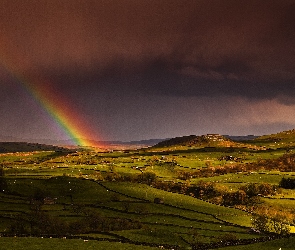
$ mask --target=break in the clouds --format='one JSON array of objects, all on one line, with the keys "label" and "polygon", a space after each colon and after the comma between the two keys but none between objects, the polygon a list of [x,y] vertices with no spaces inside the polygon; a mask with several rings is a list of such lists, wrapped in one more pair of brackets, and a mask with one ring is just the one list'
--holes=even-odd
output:
[{"label": "break in the clouds", "polygon": [[[59,91],[72,100],[77,109],[85,113],[87,118],[105,131],[106,138],[135,139],[207,132],[234,133],[269,133],[277,129],[294,128],[295,122],[292,118],[295,101],[295,0],[251,0],[246,2],[237,0],[214,1],[206,0],[164,0],[160,1],[110,0],[75,0],[71,1],[43,0],[39,1],[23,0],[2,0],[0,6],[0,57],[1,99],[5,100],[0,110],[10,122],[21,111],[16,103],[8,99],[8,90],[16,88],[14,73],[23,76],[40,75],[52,83]],[[40,121],[40,129],[33,129],[38,137],[47,125]],[[28,114],[28,123],[33,114]],[[10,107],[11,116],[6,111]],[[31,136],[29,130],[25,136]]]}]

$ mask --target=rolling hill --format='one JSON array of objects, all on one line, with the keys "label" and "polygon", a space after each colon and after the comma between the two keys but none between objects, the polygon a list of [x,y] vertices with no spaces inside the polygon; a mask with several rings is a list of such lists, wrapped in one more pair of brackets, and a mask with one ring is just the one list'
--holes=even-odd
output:
[{"label": "rolling hill", "polygon": [[22,152],[41,151],[65,151],[63,152],[69,151],[68,149],[61,147],[49,145],[35,143],[19,142],[0,142],[0,153],[7,153]]},{"label": "rolling hill", "polygon": [[179,146],[196,147],[200,147],[209,146],[207,147],[214,146],[232,146],[236,144],[236,143],[229,139],[225,138],[225,137],[218,134],[206,134],[208,135],[203,135],[199,136],[193,135],[178,137],[170,139],[160,142],[154,146],[157,147],[164,147]]},{"label": "rolling hill", "polygon": [[165,148],[165,150],[173,150],[177,149],[184,150],[188,149],[207,148],[226,148],[230,147],[235,148],[245,148],[257,150],[264,150],[263,145],[256,145],[251,143],[251,141],[235,141],[231,139],[221,135],[217,134],[208,134],[199,136],[193,135],[178,137],[170,139],[160,142],[151,148],[156,149]]}]

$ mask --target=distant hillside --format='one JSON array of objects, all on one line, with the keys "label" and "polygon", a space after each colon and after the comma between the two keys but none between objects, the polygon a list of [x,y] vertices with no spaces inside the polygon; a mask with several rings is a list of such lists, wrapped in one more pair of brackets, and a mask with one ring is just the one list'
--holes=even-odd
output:
[{"label": "distant hillside", "polygon": [[195,136],[197,135],[192,135],[174,138],[160,142],[154,146],[157,147],[177,147],[181,146],[190,147],[209,147],[222,146],[227,147],[232,146],[236,146],[237,143],[221,135],[217,134],[206,134],[208,135]]},{"label": "distant hillside", "polygon": [[[155,145],[166,139],[147,139],[149,140],[128,141],[101,141],[89,140],[90,143],[103,146],[110,149],[115,148],[132,148],[147,147]],[[28,142],[37,144],[48,145],[54,145],[64,147],[75,147],[75,143],[71,140],[63,140],[41,139],[26,139],[18,138],[10,136],[6,136],[0,135],[0,142]],[[77,138],[76,141],[80,141]]]},{"label": "distant hillside", "polygon": [[230,139],[234,141],[246,141],[253,140],[259,137],[260,136],[253,135],[239,136],[223,135],[225,137]]},{"label": "distant hillside", "polygon": [[271,147],[282,147],[280,148],[289,147],[295,147],[295,129],[292,130],[284,131],[274,134],[267,135],[261,136],[253,140],[253,144],[254,143],[258,145],[265,145]]},{"label": "distant hillside", "polygon": [[[137,141],[123,142],[118,141],[120,142],[118,142],[119,144],[138,145],[142,145],[151,146],[156,145],[156,144],[165,140],[168,140],[166,139],[151,139],[147,140],[141,140]],[[111,142],[106,142],[109,143],[113,143]]]},{"label": "distant hillside", "polygon": [[69,150],[61,147],[49,145],[35,143],[17,142],[0,142],[0,153],[7,153],[22,152],[41,151],[66,151]]}]

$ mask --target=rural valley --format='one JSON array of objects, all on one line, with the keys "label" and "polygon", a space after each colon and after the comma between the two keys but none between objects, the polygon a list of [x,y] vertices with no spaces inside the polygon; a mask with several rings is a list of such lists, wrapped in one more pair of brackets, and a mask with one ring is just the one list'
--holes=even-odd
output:
[{"label": "rural valley", "polygon": [[295,217],[295,129],[248,140],[235,140],[216,134],[183,136],[162,141],[153,146],[136,149],[112,149],[88,147],[67,148],[31,143],[1,143],[0,166],[0,197],[0,243],[7,249],[23,249],[23,244],[29,244],[31,249],[53,249],[57,246],[61,249],[139,249],[273,249],[294,249]]}]

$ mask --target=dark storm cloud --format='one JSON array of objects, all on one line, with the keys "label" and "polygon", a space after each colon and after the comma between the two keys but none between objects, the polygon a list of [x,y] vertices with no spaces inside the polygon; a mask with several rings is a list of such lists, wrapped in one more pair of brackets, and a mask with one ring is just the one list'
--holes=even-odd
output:
[{"label": "dark storm cloud", "polygon": [[[15,1],[6,2],[9,7],[2,22],[2,31],[11,44],[5,44],[6,53],[16,54],[13,59],[26,72],[36,68],[51,79],[67,86],[71,84],[88,84],[97,85],[97,89],[108,91],[119,89],[124,92],[137,91],[143,94],[193,96],[243,96],[249,98],[279,98],[283,101],[291,102],[294,95],[295,63],[295,5],[293,1],[212,1],[71,1],[71,3],[56,1],[41,1],[44,5],[37,1],[24,1],[17,6]],[[34,9],[34,13],[26,14]]]}]

